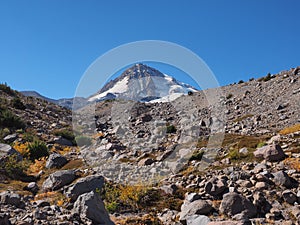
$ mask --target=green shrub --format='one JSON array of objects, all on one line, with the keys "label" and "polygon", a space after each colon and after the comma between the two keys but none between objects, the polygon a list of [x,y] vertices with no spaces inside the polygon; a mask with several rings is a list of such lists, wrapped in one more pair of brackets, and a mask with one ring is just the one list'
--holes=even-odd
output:
[{"label": "green shrub", "polygon": [[17,109],[23,110],[26,109],[25,105],[23,103],[20,98],[16,97],[14,98],[13,98],[12,102],[12,106]]},{"label": "green shrub", "polygon": [[0,163],[0,170],[5,171],[3,172],[11,178],[14,179],[24,176],[25,172],[28,168],[29,166],[29,162],[25,160],[18,161],[17,156],[18,155],[13,154],[4,159],[3,162]]},{"label": "green shrub", "polygon": [[190,159],[190,161],[195,160],[199,161],[202,160],[203,154],[204,156],[204,151],[202,150],[198,150],[194,152]]},{"label": "green shrub", "polygon": [[0,90],[12,96],[15,96],[16,94],[16,92],[10,88],[7,84],[8,83],[4,83],[0,84]]},{"label": "green shrub", "polygon": [[266,143],[265,142],[261,142],[257,144],[257,148],[260,148],[266,145]]},{"label": "green shrub", "polygon": [[233,94],[229,93],[226,97],[226,99],[229,99],[233,97]]},{"label": "green shrub", "polygon": [[237,83],[240,84],[245,83],[243,82],[245,81],[241,80]]},{"label": "green shrub", "polygon": [[35,159],[39,159],[43,157],[49,156],[49,152],[47,147],[45,143],[41,141],[37,140],[32,141],[34,142],[28,144],[29,153],[29,157],[31,161],[34,161]]},{"label": "green shrub", "polygon": [[20,118],[10,111],[6,109],[0,111],[0,127],[2,128],[6,128],[21,129],[25,128],[25,124]]},{"label": "green shrub", "polygon": [[90,137],[84,136],[80,135],[82,136],[79,136],[75,137],[75,140],[78,146],[87,146],[91,145],[92,142]]},{"label": "green shrub", "polygon": [[166,133],[176,133],[177,130],[175,126],[173,125],[167,125],[167,128]]},{"label": "green shrub", "polygon": [[72,131],[65,129],[59,129],[61,130],[56,130],[54,131],[54,135],[59,136],[60,136],[71,141],[72,141],[76,138],[75,137]]}]

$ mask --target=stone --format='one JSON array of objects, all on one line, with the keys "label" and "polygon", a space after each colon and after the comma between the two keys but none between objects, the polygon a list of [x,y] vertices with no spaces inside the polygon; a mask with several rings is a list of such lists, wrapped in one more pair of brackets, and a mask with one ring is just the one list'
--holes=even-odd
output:
[{"label": "stone", "polygon": [[65,138],[60,136],[61,137],[58,137],[54,138],[54,143],[61,145],[68,146],[73,146],[73,142]]},{"label": "stone", "polygon": [[92,220],[90,221],[94,224],[113,225],[115,224],[110,220],[108,213],[106,212],[104,204],[99,195],[93,191],[91,191],[91,192],[80,195],[74,204],[72,212],[75,213],[79,214],[81,219],[84,221],[87,219]]},{"label": "stone", "polygon": [[45,191],[51,191],[56,190],[69,184],[75,180],[76,178],[75,170],[60,170],[62,171],[58,171],[51,174],[49,176],[44,182],[42,186],[42,189]]},{"label": "stone", "polygon": [[0,193],[0,203],[6,205],[12,205],[19,208],[24,208],[25,204],[22,200],[20,195],[19,194],[8,191],[7,191]]},{"label": "stone", "polygon": [[251,202],[243,196],[239,194],[232,192],[234,193],[228,193],[224,195],[219,209],[221,213],[223,213],[229,216],[233,216],[240,213],[245,212],[248,216],[250,218],[255,216],[257,212],[257,210],[253,203]]},{"label": "stone", "polygon": [[174,225],[178,225],[176,224],[178,223],[174,222],[178,213],[178,211],[166,209],[164,210],[160,213],[159,212],[158,217],[162,222],[163,224]]},{"label": "stone", "polygon": [[38,192],[39,188],[36,182],[30,182],[25,188],[25,190],[27,190],[33,193],[34,194],[36,194]]},{"label": "stone", "polygon": [[280,145],[275,144],[271,144],[271,145],[264,146],[260,148],[259,148],[255,151],[253,153],[256,158],[261,158],[266,159],[266,160],[271,162],[280,161],[284,159],[285,159],[285,155]]},{"label": "stone", "polygon": [[205,225],[209,223],[210,221],[210,220],[207,216],[201,215],[191,215],[193,216],[188,216],[186,220],[186,224],[189,225]]},{"label": "stone", "polygon": [[78,179],[78,181],[69,187],[66,192],[66,196],[72,200],[73,201],[74,201],[82,194],[98,190],[99,192],[102,188],[104,184],[104,177],[100,175],[93,175]]},{"label": "stone", "polygon": [[185,203],[181,206],[180,219],[181,222],[185,222],[187,220],[188,216],[197,215],[208,215],[212,210],[213,209],[211,203],[205,200],[196,200],[190,203]]},{"label": "stone", "polygon": [[23,159],[22,155],[12,147],[11,146],[6,144],[0,143],[0,161],[5,158],[11,155],[16,155],[18,160],[19,160],[19,161]]},{"label": "stone", "polygon": [[234,221],[218,221],[214,222],[210,222],[204,225],[245,225],[245,224],[244,222]]},{"label": "stone", "polygon": [[206,183],[205,188],[205,192],[213,196],[216,196],[222,194],[227,188],[227,184],[226,180],[217,178],[212,178]]},{"label": "stone", "polygon": [[143,158],[145,159],[141,159],[138,163],[138,166],[146,166],[150,165],[154,163],[154,160],[151,158]]},{"label": "stone", "polygon": [[14,142],[18,137],[18,135],[16,134],[11,134],[6,136],[2,139],[6,142],[9,143],[10,143]]},{"label": "stone", "polygon": [[245,156],[248,155],[249,152],[247,148],[245,146],[243,149],[242,147],[239,151],[240,154]]},{"label": "stone", "polygon": [[295,193],[294,193],[290,190],[286,190],[282,192],[283,199],[286,200],[284,201],[290,204],[295,204],[293,203],[297,202],[297,197]]},{"label": "stone", "polygon": [[64,166],[68,161],[65,157],[57,153],[52,153],[54,154],[51,154],[46,162],[46,168],[50,169],[53,168],[60,168]]},{"label": "stone", "polygon": [[174,195],[175,193],[178,189],[179,188],[175,185],[177,184],[172,184],[168,185],[165,185],[159,188],[167,194]]},{"label": "stone", "polygon": [[274,173],[273,174],[274,178],[273,179],[274,183],[279,186],[289,188],[292,186],[292,181],[290,177],[289,178],[288,174],[283,171],[279,171]]},{"label": "stone", "polygon": [[6,213],[0,213],[0,224],[3,225],[11,225],[11,223],[9,219],[10,217],[10,215]]}]

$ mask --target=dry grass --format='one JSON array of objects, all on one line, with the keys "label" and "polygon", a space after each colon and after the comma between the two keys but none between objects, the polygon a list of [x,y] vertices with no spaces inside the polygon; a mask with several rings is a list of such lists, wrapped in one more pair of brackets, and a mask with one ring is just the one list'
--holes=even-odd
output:
[{"label": "dry grass", "polygon": [[112,217],[112,219],[115,224],[122,225],[162,225],[162,223],[159,219],[152,215],[148,214],[143,216],[137,216],[124,218],[116,218]]},{"label": "dry grass", "polygon": [[31,175],[35,175],[36,174],[42,170],[45,169],[46,162],[46,160],[47,162],[46,157],[42,157],[42,158],[37,160],[36,158],[35,161],[35,162],[30,165],[27,171],[27,174]]},{"label": "dry grass", "polygon": [[67,198],[63,195],[63,194],[59,192],[51,191],[52,192],[47,192],[35,195],[34,201],[41,200],[47,200],[51,203],[49,204],[54,204],[60,206],[62,206],[66,204],[71,200]]},{"label": "dry grass", "polygon": [[290,168],[294,169],[298,172],[300,172],[300,159],[298,158],[288,158],[284,160],[285,165],[289,166]]},{"label": "dry grass", "polygon": [[279,134],[284,135],[285,135],[297,132],[298,131],[300,131],[300,124],[296,124],[290,127],[284,128],[283,130],[279,131]]}]

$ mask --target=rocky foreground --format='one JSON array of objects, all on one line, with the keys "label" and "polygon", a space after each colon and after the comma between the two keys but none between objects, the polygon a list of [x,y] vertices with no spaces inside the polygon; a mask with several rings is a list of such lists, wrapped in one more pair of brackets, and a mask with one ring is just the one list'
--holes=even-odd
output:
[{"label": "rocky foreground", "polygon": [[[300,86],[299,67],[276,75],[219,88],[215,99],[206,100],[210,90],[183,97],[171,103],[157,103],[151,104],[110,101],[97,103],[93,123],[90,123],[89,114],[93,109],[88,107],[75,114],[79,129],[74,137],[70,131],[72,113],[67,110],[41,100],[25,97],[5,87],[1,86],[1,119],[1,135],[0,154],[1,167],[0,186],[0,224],[29,224],[167,224],[171,225],[230,224],[300,224],[300,128],[299,105]],[[213,135],[221,138],[222,142],[217,144],[208,138]],[[11,114],[9,118],[6,114],[8,110]],[[8,119],[15,115],[14,120]]]}]

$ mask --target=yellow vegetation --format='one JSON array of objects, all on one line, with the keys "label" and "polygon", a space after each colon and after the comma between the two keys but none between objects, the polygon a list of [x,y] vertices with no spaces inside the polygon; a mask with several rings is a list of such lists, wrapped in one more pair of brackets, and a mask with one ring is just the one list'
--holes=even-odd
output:
[{"label": "yellow vegetation", "polygon": [[65,203],[69,202],[70,199],[66,198],[63,194],[59,192],[51,191],[52,192],[47,192],[35,195],[34,201],[41,200],[45,200],[45,199],[49,201],[51,205],[52,204],[55,204],[59,206],[63,206]]},{"label": "yellow vegetation", "polygon": [[37,159],[39,160],[35,159],[34,163],[32,163],[29,167],[27,171],[28,174],[35,174],[44,169],[46,164],[46,157],[41,157],[43,158]]},{"label": "yellow vegetation", "polygon": [[290,134],[295,132],[300,131],[300,124],[296,124],[290,127],[285,128],[278,133],[284,135]]},{"label": "yellow vegetation", "polygon": [[28,144],[29,144],[28,142],[24,143],[22,143],[16,142],[13,147],[13,148],[19,152],[22,156],[29,156],[29,151]]},{"label": "yellow vegetation", "polygon": [[285,159],[284,163],[293,169],[294,169],[298,172],[300,172],[300,159],[298,158],[288,158],[286,159]]}]

